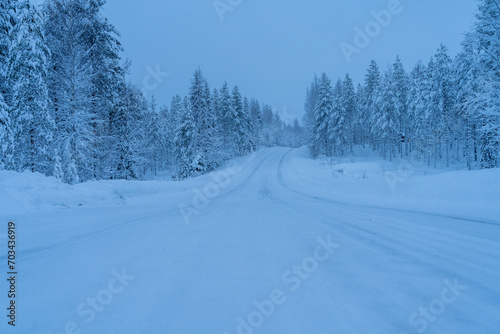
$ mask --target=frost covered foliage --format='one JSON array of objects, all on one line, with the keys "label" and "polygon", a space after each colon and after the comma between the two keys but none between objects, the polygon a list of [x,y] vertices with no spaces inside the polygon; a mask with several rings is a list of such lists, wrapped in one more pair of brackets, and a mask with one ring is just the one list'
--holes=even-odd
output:
[{"label": "frost covered foliage", "polygon": [[138,179],[167,168],[183,179],[211,171],[227,159],[248,153],[259,147],[280,145],[297,146],[303,144],[302,130],[298,124],[287,126],[267,104],[262,106],[254,99],[243,98],[237,86],[230,91],[227,84],[219,90],[211,91],[200,70],[195,72],[190,91],[184,100],[179,96],[175,97],[170,108],[157,106],[155,100],[147,101],[140,89],[126,81],[127,64],[121,60],[122,48],[117,31],[102,14],[103,0],[47,0],[39,9],[26,0],[1,0],[0,5],[0,169],[37,172],[54,176],[70,184],[99,179]]},{"label": "frost covered foliage", "polygon": [[178,177],[183,178],[203,174],[216,168],[228,159],[247,154],[262,146],[284,146],[297,147],[305,143],[302,130],[297,121],[292,125],[286,124],[281,120],[278,113],[269,106],[265,104],[261,106],[257,100],[242,97],[239,88],[235,85],[231,91],[226,83],[219,89],[210,90],[209,86],[201,71],[197,70],[194,74],[188,96],[183,99],[179,96],[173,98],[170,111],[165,107],[163,112],[174,124],[174,137],[166,141],[173,142],[177,148],[175,153],[178,169]]},{"label": "frost covered foliage", "polygon": [[499,167],[500,101],[500,0],[481,0],[474,29],[466,36],[462,51],[453,59],[448,55],[446,47],[442,45],[428,63],[418,63],[412,71],[406,72],[399,58],[382,74],[374,60],[370,65],[363,84],[355,88],[349,76],[333,85],[325,73],[321,78],[316,78],[307,90],[304,122],[311,153],[315,158],[320,155],[339,156],[353,154],[353,146],[370,147],[388,159],[411,156],[431,166],[449,167],[452,163],[466,165],[469,169]]}]

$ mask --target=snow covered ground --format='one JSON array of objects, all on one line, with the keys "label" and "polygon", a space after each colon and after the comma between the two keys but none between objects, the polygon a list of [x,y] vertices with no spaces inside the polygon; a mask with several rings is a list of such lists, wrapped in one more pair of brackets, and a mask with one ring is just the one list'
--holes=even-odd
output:
[{"label": "snow covered ground", "polygon": [[27,173],[0,172],[0,256],[2,275],[6,274],[7,248],[6,243],[7,221],[15,220],[18,227],[18,292],[16,329],[8,328],[6,315],[8,282],[2,278],[0,292],[3,313],[0,332],[57,334],[64,333],[218,333],[287,333],[498,333],[500,324],[500,170],[474,171],[438,171],[408,162],[387,162],[373,158],[331,165],[309,159],[305,149],[272,148],[235,160],[213,174],[182,182],[154,181],[103,181],[67,186],[54,179]]}]

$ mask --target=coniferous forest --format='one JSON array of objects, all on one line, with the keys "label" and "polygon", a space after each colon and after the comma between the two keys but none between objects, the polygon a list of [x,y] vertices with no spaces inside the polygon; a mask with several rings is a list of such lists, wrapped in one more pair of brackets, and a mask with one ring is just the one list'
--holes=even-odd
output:
[{"label": "coniferous forest", "polygon": [[354,334],[379,333],[500,334],[500,0],[383,0],[248,1],[237,0],[0,0],[0,263],[1,333],[43,334]]},{"label": "coniferous forest", "polygon": [[48,0],[39,8],[30,4],[28,0],[3,0],[0,4],[0,155],[0,169],[37,172],[56,177],[70,184],[98,179],[140,179],[146,175],[167,169],[171,170],[175,178],[184,178],[209,172],[228,159],[245,154],[263,146],[300,146],[303,141],[302,130],[297,121],[294,125],[285,124],[270,106],[242,96],[238,86],[231,88],[226,83],[219,89],[211,89],[200,70],[196,70],[187,96],[176,95],[169,106],[158,106],[154,99],[147,99],[139,88],[126,80],[129,63],[121,58],[122,47],[117,30],[102,14],[103,0]]},{"label": "coniferous forest", "polygon": [[121,58],[122,47],[118,31],[101,13],[105,0],[47,0],[39,9],[25,0],[5,0],[0,6],[0,169],[39,172],[72,184],[89,180],[110,179],[137,179],[169,169],[176,178],[186,178],[212,171],[225,161],[265,146],[286,146],[297,147],[309,142],[312,157],[353,155],[356,147],[371,148],[387,159],[412,157],[433,167],[465,166],[469,169],[499,167],[500,73],[500,32],[497,25],[500,10],[494,1],[482,1],[474,27],[466,36],[461,51],[453,60],[442,44],[428,63],[420,62],[408,73],[399,58],[383,72],[375,61],[370,64],[364,83],[356,86],[349,74],[334,83],[325,74],[315,78],[307,91],[302,130],[298,122],[286,124],[271,106],[243,96],[237,85],[231,88],[226,82],[220,89],[211,89],[201,70],[195,70],[187,96],[176,95],[169,106],[158,106],[154,98],[148,99],[138,87],[126,80],[130,64]]},{"label": "coniferous forest", "polygon": [[315,78],[307,91],[305,109],[304,123],[309,140],[311,153],[315,158],[321,155],[332,156],[343,156],[353,154],[355,147],[368,147],[379,152],[382,157],[389,159],[411,157],[432,167],[448,167],[454,164],[466,166],[470,169],[499,167],[500,108],[500,30],[498,23],[500,8],[495,0],[481,1],[474,27],[464,38],[462,50],[453,60],[442,44],[428,63],[420,62],[409,72],[405,70],[399,57],[387,70],[382,71],[376,62],[372,61],[366,74],[364,84],[355,85],[349,74],[334,83],[326,74]]}]

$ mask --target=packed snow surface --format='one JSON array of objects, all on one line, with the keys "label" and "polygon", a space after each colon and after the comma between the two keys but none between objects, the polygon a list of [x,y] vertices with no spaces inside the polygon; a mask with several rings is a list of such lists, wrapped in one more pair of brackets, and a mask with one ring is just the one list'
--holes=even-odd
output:
[{"label": "packed snow surface", "polygon": [[407,161],[388,162],[374,158],[339,161],[311,160],[304,149],[272,148],[237,159],[212,174],[185,181],[98,181],[71,186],[37,174],[0,172],[0,222],[0,262],[5,276],[7,257],[7,221],[14,220],[17,225],[18,294],[16,328],[6,325],[8,283],[4,278],[0,284],[2,307],[1,333],[53,334],[68,333],[201,333],[208,334],[261,333],[282,334],[327,333],[499,333],[500,321],[500,170],[468,171],[437,170]]}]

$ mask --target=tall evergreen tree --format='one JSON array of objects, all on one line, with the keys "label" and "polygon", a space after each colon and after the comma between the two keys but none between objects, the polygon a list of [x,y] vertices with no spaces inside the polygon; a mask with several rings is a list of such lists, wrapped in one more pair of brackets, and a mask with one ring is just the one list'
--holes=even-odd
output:
[{"label": "tall evergreen tree", "polygon": [[0,169],[13,169],[12,161],[14,150],[13,124],[10,113],[11,109],[7,103],[7,98],[11,96],[11,88],[8,82],[8,75],[9,59],[11,52],[11,42],[12,36],[11,31],[15,25],[16,17],[15,13],[16,7],[16,1],[10,0],[5,0],[0,2],[0,144]]},{"label": "tall evergreen tree", "polygon": [[255,143],[253,139],[253,130],[250,109],[250,105],[248,99],[245,97],[243,100],[243,107],[241,110],[241,114],[238,115],[239,120],[240,119],[238,131],[238,137],[240,138],[239,147],[239,154],[242,155],[251,152],[256,148]]},{"label": "tall evergreen tree", "polygon": [[344,94],[343,83],[339,78],[333,88],[332,95],[332,107],[328,121],[328,142],[331,148],[331,153],[330,150],[325,153],[328,155],[343,156],[346,152],[347,145],[348,121],[345,101],[344,100]]},{"label": "tall evergreen tree", "polygon": [[306,135],[311,141],[312,140],[315,121],[314,109],[318,99],[319,85],[319,80],[316,75],[315,75],[310,87],[307,88],[305,106],[305,112],[302,121],[303,122]]},{"label": "tall evergreen tree", "polygon": [[205,162],[201,155],[194,139],[197,134],[196,120],[195,120],[189,103],[189,99],[186,97],[183,102],[179,126],[177,130],[176,140],[180,153],[180,163],[179,178],[183,179],[186,178],[204,173],[206,169]]},{"label": "tall evergreen tree", "polygon": [[228,119],[230,138],[234,141],[234,145],[231,151],[233,156],[240,155],[244,144],[244,127],[242,115],[244,114],[243,101],[241,94],[239,90],[238,86],[234,86],[232,91],[231,102],[231,112]]},{"label": "tall evergreen tree", "polygon": [[390,160],[395,156],[396,151],[395,150],[399,141],[400,119],[396,105],[396,97],[394,93],[393,75],[391,71],[387,71],[382,78],[375,102],[375,112],[372,116],[372,129],[374,137],[378,137],[382,151],[381,150],[382,156],[386,157],[388,152]]},{"label": "tall evergreen tree", "polygon": [[143,111],[142,121],[140,126],[144,128],[144,142],[143,144],[144,148],[142,153],[144,154],[144,167],[146,172],[150,170],[155,177],[162,166],[162,160],[166,158],[167,152],[167,146],[166,133],[162,123],[160,114],[157,108],[156,100],[153,95],[150,103],[145,105],[146,108]]},{"label": "tall evergreen tree", "polygon": [[408,105],[409,79],[398,55],[393,66],[393,80],[392,78],[393,88],[395,112],[399,118],[398,122],[399,126],[397,130],[397,134],[399,137],[398,149],[402,159],[405,153],[408,154],[408,148],[407,143],[410,126],[408,122]]},{"label": "tall evergreen tree", "polygon": [[274,117],[272,108],[268,104],[263,104],[262,109],[262,114],[263,122],[261,140],[263,146],[268,147],[273,146],[276,142],[275,138],[274,129]]},{"label": "tall evergreen tree", "polygon": [[120,63],[120,53],[122,49],[117,30],[107,20],[101,13],[106,0],[84,0],[81,5],[86,22],[81,37],[88,53],[91,79],[90,90],[92,101],[89,112],[93,115],[93,126],[96,136],[93,161],[94,178],[106,174],[109,167],[106,163],[107,148],[113,144],[110,132],[113,114],[113,106],[119,103],[122,96],[117,94],[124,81],[125,70]]},{"label": "tall evergreen tree", "polygon": [[381,77],[379,68],[376,62],[372,60],[366,75],[365,74],[364,94],[364,98],[362,102],[361,111],[361,117],[365,130],[365,136],[366,140],[370,141],[373,146],[376,142],[371,135],[373,134],[370,130],[373,124],[371,123],[372,119],[371,116],[374,112],[374,106],[377,93],[379,89]]},{"label": "tall evergreen tree", "polygon": [[50,107],[55,118],[57,128],[55,139],[59,153],[62,159],[62,168],[66,182],[74,183],[95,178],[96,150],[98,137],[96,133],[95,125],[98,120],[96,114],[91,112],[94,101],[92,93],[92,66],[89,49],[84,37],[89,24],[84,2],[77,0],[64,1],[60,0],[48,0],[45,4],[44,10],[46,19],[45,23],[48,45],[51,51],[51,55],[48,79],[49,79],[49,89]]},{"label": "tall evergreen tree", "polygon": [[218,119],[219,125],[219,134],[222,139],[222,143],[223,151],[228,159],[232,157],[232,153],[234,150],[234,141],[232,137],[232,117],[233,111],[232,102],[227,82],[225,82],[220,90],[219,111]]},{"label": "tall evergreen tree", "polygon": [[353,153],[354,141],[354,123],[357,116],[357,98],[353,82],[349,75],[347,74],[342,84],[342,95],[341,99],[344,111],[345,125],[343,129],[343,141],[346,146],[346,151],[351,154]]},{"label": "tall evergreen tree", "polygon": [[220,132],[218,128],[218,119],[217,117],[219,105],[219,97],[217,92],[212,96],[208,83],[205,81],[205,96],[207,100],[206,128],[204,130],[203,140],[205,141],[204,150],[207,162],[207,171],[211,171],[218,167],[223,161],[223,154],[221,154],[222,146],[222,141],[220,136]]},{"label": "tall evergreen tree", "polygon": [[0,3],[0,94],[4,97],[4,102],[10,105],[11,95],[11,89],[7,79],[9,64],[9,58],[11,53],[12,35],[12,30],[16,24],[17,18],[16,10],[17,6],[17,0],[2,0]]},{"label": "tall evergreen tree", "polygon": [[201,151],[205,151],[204,146],[206,142],[204,137],[209,127],[209,108],[210,106],[208,93],[206,87],[206,81],[201,72],[202,71],[198,69],[193,76],[189,93],[189,100],[192,114],[196,124],[197,133],[193,139]]},{"label": "tall evergreen tree", "polygon": [[27,169],[36,172],[50,173],[52,169],[51,163],[52,157],[51,153],[54,123],[48,109],[47,71],[50,52],[46,44],[41,14],[26,0],[19,2],[16,10],[19,19],[12,32],[12,45],[9,59],[8,82],[12,90],[12,112],[14,127],[15,161],[16,169],[20,171]]},{"label": "tall evergreen tree", "polygon": [[166,107],[162,108],[163,122],[164,120],[165,125],[164,127],[167,132],[167,139],[168,147],[169,163],[174,166],[174,169],[178,172],[180,160],[180,148],[176,142],[177,130],[180,124],[181,113],[183,106],[182,99],[180,95],[175,95],[172,99],[169,111]]},{"label": "tall evergreen tree", "polygon": [[431,147],[434,143],[431,139],[431,135],[432,131],[428,116],[431,103],[431,98],[430,91],[431,87],[430,82],[430,76],[426,66],[420,62],[415,66],[410,75],[410,87],[408,95],[408,120],[409,126],[407,136],[410,147],[410,151],[416,150],[418,157],[422,157],[430,164]]},{"label": "tall evergreen tree", "polygon": [[116,174],[112,177],[122,179],[137,179],[145,172],[144,168],[147,163],[146,157],[151,144],[151,128],[151,119],[148,115],[149,111],[148,104],[140,89],[131,85],[127,85],[122,96],[123,103],[120,107],[116,119],[115,126],[114,137],[117,138],[115,150],[118,154],[117,169]]},{"label": "tall evergreen tree", "polygon": [[457,112],[464,121],[465,125],[464,132],[465,139],[464,148],[464,153],[468,169],[471,170],[478,161],[480,148],[481,110],[476,102],[476,94],[481,90],[480,83],[481,70],[477,59],[476,46],[471,34],[468,34],[463,44],[463,49],[457,56],[454,65],[455,78],[457,87]]},{"label": "tall evergreen tree", "polygon": [[368,138],[369,126],[366,119],[364,118],[365,114],[364,103],[365,99],[365,95],[364,88],[362,84],[358,83],[356,90],[356,113],[353,121],[354,131],[354,144],[362,146],[364,148],[368,142]]},{"label": "tall evergreen tree", "polygon": [[12,128],[12,124],[10,118],[8,105],[5,102],[2,94],[0,92],[0,157],[0,169],[12,169],[12,157],[14,149],[13,145],[14,145],[13,139]]},{"label": "tall evergreen tree", "polygon": [[261,107],[259,102],[255,99],[250,99],[250,114],[253,132],[252,138],[256,147],[260,146],[262,142],[263,118]]},{"label": "tall evergreen tree", "polygon": [[447,54],[447,48],[442,44],[434,58],[434,65],[430,74],[432,79],[431,85],[432,93],[432,101],[433,111],[431,115],[433,122],[436,126],[435,131],[439,134],[438,138],[443,140],[444,144],[445,157],[446,161],[446,166],[449,167],[450,163],[450,155],[452,136],[456,122],[451,122],[451,120],[456,119],[455,110],[455,99],[456,93],[454,85],[454,79],[452,75],[452,60]]},{"label": "tall evergreen tree", "polygon": [[330,131],[329,130],[329,122],[333,108],[333,96],[331,82],[326,73],[323,72],[319,87],[318,98],[314,111],[315,117],[315,122],[313,130],[313,138],[310,150],[312,155],[316,157],[323,154],[330,154],[331,148],[329,144]]},{"label": "tall evergreen tree", "polygon": [[500,61],[499,57],[500,51],[500,5],[498,0],[481,0],[477,16],[477,20],[473,34],[473,38],[477,40],[478,54],[478,60],[481,71],[480,80],[480,89],[476,94],[475,103],[481,106],[481,137],[480,141],[481,155],[481,167],[486,168],[498,167],[499,163],[500,121]]}]

